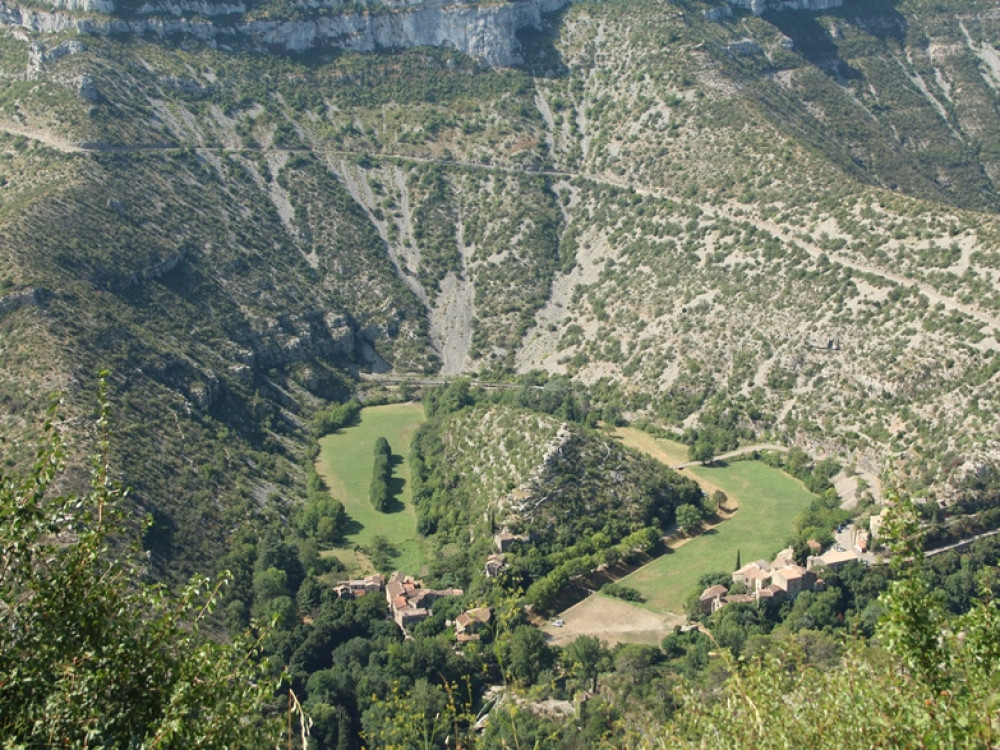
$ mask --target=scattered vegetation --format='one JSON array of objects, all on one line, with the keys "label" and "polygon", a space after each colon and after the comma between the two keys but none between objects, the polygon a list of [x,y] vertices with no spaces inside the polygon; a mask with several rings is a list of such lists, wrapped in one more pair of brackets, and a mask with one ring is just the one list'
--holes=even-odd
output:
[{"label": "scattered vegetation", "polygon": [[[0,411],[5,499],[45,566],[5,565],[3,657],[5,724],[16,744],[128,738],[132,744],[240,743],[285,664],[312,720],[316,747],[421,746],[469,736],[486,684],[507,686],[480,741],[485,746],[561,747],[789,744],[987,745],[997,734],[987,665],[996,663],[995,548],[985,538],[964,555],[945,553],[892,581],[849,569],[783,611],[728,607],[707,622],[716,642],[696,631],[670,634],[660,648],[631,644],[608,649],[588,638],[556,653],[522,617],[520,603],[549,607],[582,575],[620,560],[638,562],[673,524],[693,532],[718,511],[717,500],[593,430],[629,419],[676,430],[699,461],[758,440],[809,447],[833,459],[764,455],[807,487],[756,461],[694,470],[740,503],[734,517],[615,585],[640,592],[643,607],[678,612],[700,576],[826,534],[846,517],[829,484],[841,464],[879,465],[887,455],[935,543],[951,542],[997,526],[995,405],[1000,399],[1000,225],[997,220],[997,25],[985,0],[881,0],[813,13],[706,19],[704,3],[613,0],[571,4],[524,38],[526,65],[491,71],[447,49],[268,57],[178,40],[84,36],[85,50],[28,64],[77,32],[0,36],[0,337],[3,353]],[[113,368],[104,476],[129,485],[127,518],[153,516],[142,537],[151,571],[110,560],[106,532],[49,481],[59,450],[70,468],[57,488],[111,507],[121,500],[108,486],[91,487],[82,466],[106,438],[74,428],[25,475],[45,426],[46,392],[62,387],[68,425],[87,424],[94,371]],[[380,597],[338,600],[329,585],[350,574],[396,567],[466,589],[462,599],[440,600],[410,641],[386,617]],[[426,396],[428,421],[405,456],[421,407],[359,408],[351,371],[434,372],[441,367],[510,385],[487,393],[462,380]],[[151,576],[182,587],[191,571],[230,569],[219,612],[202,614],[204,586],[184,590],[180,603],[144,583]],[[405,460],[382,477],[396,512],[378,513],[367,495],[375,438],[385,436]],[[447,621],[488,602],[497,616],[482,639],[457,649]],[[479,575],[497,531],[519,532],[500,583]],[[570,699],[590,691],[572,721],[551,722],[524,705]],[[251,2],[249,18],[313,18],[330,10]],[[223,620],[237,638],[235,650],[202,639]],[[254,617],[275,622],[260,642],[239,639]],[[77,95],[84,73],[100,94],[94,101]],[[113,527],[118,541],[134,537],[134,523]],[[66,619],[66,595],[83,616]],[[74,144],[109,144],[83,155]]]}]

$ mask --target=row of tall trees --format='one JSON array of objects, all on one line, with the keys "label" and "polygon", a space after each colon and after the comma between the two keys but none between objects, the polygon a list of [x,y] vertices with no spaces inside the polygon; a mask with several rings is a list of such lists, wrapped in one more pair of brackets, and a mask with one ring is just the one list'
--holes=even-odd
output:
[{"label": "row of tall trees", "polygon": [[371,482],[369,492],[370,501],[375,509],[381,512],[387,512],[391,499],[390,483],[391,479],[391,449],[385,437],[379,437],[376,441],[374,448],[374,459]]}]

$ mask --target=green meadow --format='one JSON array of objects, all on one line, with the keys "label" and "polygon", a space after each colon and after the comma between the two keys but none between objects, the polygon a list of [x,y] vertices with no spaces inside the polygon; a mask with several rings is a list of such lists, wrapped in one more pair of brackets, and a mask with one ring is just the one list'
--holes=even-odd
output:
[{"label": "green meadow", "polygon": [[621,583],[638,589],[646,599],[645,606],[655,611],[682,614],[684,601],[697,588],[699,576],[714,571],[730,571],[734,569],[738,549],[743,563],[762,558],[769,558],[783,546],[792,534],[794,518],[814,497],[801,483],[783,472],[756,461],[747,460],[716,467],[694,467],[686,471],[711,486],[717,486],[740,506],[732,517],[622,579]]},{"label": "green meadow", "polygon": [[[367,547],[376,535],[385,536],[397,549],[400,555],[394,559],[394,567],[415,575],[420,573],[425,561],[425,543],[417,533],[408,459],[412,435],[424,419],[423,405],[417,403],[406,403],[362,408],[359,423],[322,438],[315,468],[327,485],[332,495],[342,502],[349,517],[343,546],[331,551],[354,572],[364,572],[370,565],[365,557],[356,553],[354,547]],[[369,488],[372,472],[374,445],[377,437],[385,437],[391,448],[393,459],[391,488],[395,497],[389,512],[377,512],[369,501]]]}]

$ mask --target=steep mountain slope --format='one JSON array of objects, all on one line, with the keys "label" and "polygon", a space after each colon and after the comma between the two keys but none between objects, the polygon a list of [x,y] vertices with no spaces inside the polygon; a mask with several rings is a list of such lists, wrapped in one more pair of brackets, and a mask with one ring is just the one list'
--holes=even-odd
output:
[{"label": "steep mountain slope", "polygon": [[321,401],[348,393],[344,370],[568,372],[634,413],[679,426],[765,434],[876,465],[892,454],[901,478],[941,486],[994,455],[1000,318],[997,199],[1000,17],[988,2],[852,1],[825,11],[721,12],[723,3],[614,1],[571,4],[519,36],[523,67],[493,70],[447,47],[359,55],[322,46],[295,57],[265,54],[252,44],[210,45],[179,27],[171,36],[30,31],[6,16],[0,42],[0,320],[5,461],[17,460],[53,386],[69,390],[69,416],[81,414],[96,369],[112,368],[121,477],[157,520],[147,539],[162,560],[179,552],[203,565],[239,518],[296,492],[302,420]]}]

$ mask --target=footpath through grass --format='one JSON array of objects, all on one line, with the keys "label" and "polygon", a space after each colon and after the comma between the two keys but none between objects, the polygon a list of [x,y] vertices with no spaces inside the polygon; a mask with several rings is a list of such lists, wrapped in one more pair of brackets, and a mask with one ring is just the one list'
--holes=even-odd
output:
[{"label": "footpath through grass", "polygon": [[729,572],[734,569],[738,549],[743,563],[762,558],[770,559],[785,543],[792,534],[794,518],[815,496],[808,492],[801,483],[783,472],[756,461],[739,461],[722,467],[691,467],[687,472],[712,486],[717,486],[738,503],[739,509],[731,518],[622,579],[621,583],[638,589],[646,599],[644,606],[655,611],[683,614],[684,601],[697,586],[699,578],[705,573],[721,571]]},{"label": "footpath through grass", "polygon": [[[400,553],[393,566],[415,575],[420,574],[424,562],[425,546],[416,529],[416,514],[413,506],[408,457],[413,433],[424,420],[423,406],[417,402],[363,408],[359,424],[320,439],[320,453],[316,462],[316,470],[326,483],[334,497],[342,502],[349,517],[344,545],[333,551],[350,569],[366,566],[364,560],[353,552],[354,545],[366,547],[376,535],[382,535],[395,545]],[[378,512],[371,504],[368,496],[373,464],[374,445],[377,437],[386,437],[393,455],[392,485],[395,494],[391,512]]]}]

